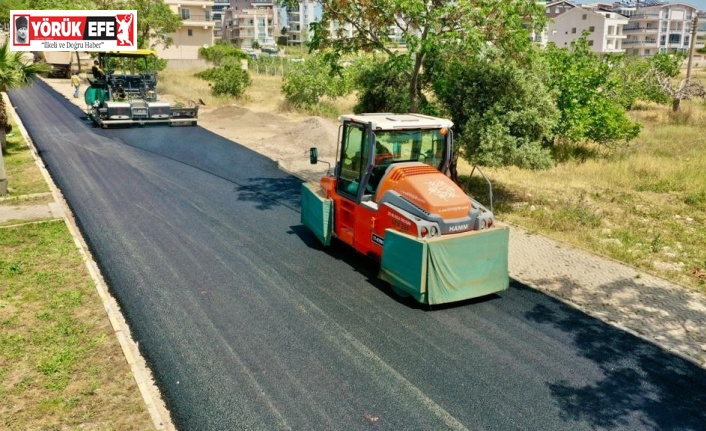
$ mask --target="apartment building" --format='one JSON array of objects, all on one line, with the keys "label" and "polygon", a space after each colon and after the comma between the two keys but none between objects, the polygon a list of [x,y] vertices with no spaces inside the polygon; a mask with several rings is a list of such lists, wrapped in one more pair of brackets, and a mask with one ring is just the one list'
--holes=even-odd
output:
[{"label": "apartment building", "polygon": [[256,41],[260,46],[269,45],[274,45],[277,38],[281,35],[282,23],[279,4],[276,0],[230,0],[229,7],[223,9],[222,39],[230,40],[233,44],[242,48],[251,48]]},{"label": "apartment building", "polygon": [[[623,29],[627,37],[623,44],[627,53],[631,55],[646,56],[667,52],[680,52],[687,53],[690,47],[692,27],[698,12],[695,7],[685,3],[674,3],[641,7],[637,8],[630,18],[630,24]],[[697,29],[696,49],[704,47],[704,27]]]},{"label": "apartment building", "polygon": [[543,31],[537,33],[533,31],[531,35],[532,40],[541,47],[544,49],[549,42],[549,33],[555,30],[558,31],[555,26],[552,25],[558,16],[578,6],[569,1],[559,0],[561,1],[552,1],[544,4],[545,10],[545,15],[548,19],[548,24]]},{"label": "apartment building", "polygon": [[211,46],[214,42],[214,30],[215,24],[212,18],[212,10],[214,6],[214,0],[164,0],[173,12],[179,15],[183,19],[182,26],[174,33],[168,35],[174,40],[170,48],[157,47],[158,54],[162,58],[170,60],[170,64],[175,65],[182,61],[193,61],[199,59],[198,49],[204,46]]},{"label": "apartment building", "polygon": [[588,32],[587,41],[591,50],[597,53],[615,53],[624,52],[623,43],[627,37],[624,33],[624,28],[629,22],[628,18],[617,13],[600,9],[592,9],[580,7],[567,8],[553,18],[547,26],[547,41],[553,43],[559,48],[568,47],[585,32]]},{"label": "apartment building", "polygon": [[312,0],[303,0],[293,7],[288,7],[286,10],[285,26],[287,27],[287,34],[288,44],[296,45],[308,42],[311,38],[312,34],[309,28],[310,24],[320,20],[322,13],[321,5],[318,1]]},{"label": "apartment building", "polygon": [[222,37],[223,11],[225,8],[229,7],[229,0],[214,0],[214,4],[213,8],[212,19],[214,22],[214,39],[219,39]]}]

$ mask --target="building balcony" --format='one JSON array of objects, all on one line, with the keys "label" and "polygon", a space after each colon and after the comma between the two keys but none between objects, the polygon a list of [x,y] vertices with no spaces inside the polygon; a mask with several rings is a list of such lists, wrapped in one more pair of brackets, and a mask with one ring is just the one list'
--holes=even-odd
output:
[{"label": "building balcony", "polygon": [[215,26],[215,22],[211,18],[209,15],[208,20],[205,14],[191,14],[189,18],[182,20],[182,26],[191,27],[202,27],[206,28]]},{"label": "building balcony", "polygon": [[167,4],[173,4],[179,7],[194,7],[209,8],[214,5],[214,0],[177,0],[170,0],[165,2]]},{"label": "building balcony", "polygon": [[630,15],[630,20],[659,20],[661,16],[657,13],[638,13],[631,16]]},{"label": "building balcony", "polygon": [[642,34],[646,34],[657,33],[659,28],[655,27],[623,27],[623,31],[624,33],[635,34],[637,33]]},{"label": "building balcony", "polygon": [[657,47],[657,41],[645,40],[623,40],[622,43],[625,47],[625,45],[629,45],[631,47],[637,47],[635,46],[644,47]]}]

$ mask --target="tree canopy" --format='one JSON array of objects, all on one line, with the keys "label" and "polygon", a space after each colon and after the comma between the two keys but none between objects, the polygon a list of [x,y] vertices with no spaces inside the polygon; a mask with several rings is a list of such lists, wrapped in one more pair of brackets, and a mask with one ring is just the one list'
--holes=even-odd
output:
[{"label": "tree canopy", "polygon": [[[314,35],[309,45],[311,50],[326,50],[329,59],[334,65],[342,55],[360,51],[384,53],[392,59],[391,64],[402,66],[399,71],[407,77],[407,89],[411,112],[418,112],[422,89],[420,76],[425,58],[432,50],[455,50],[472,55],[479,52],[489,42],[509,53],[521,53],[530,43],[530,30],[542,28],[545,21],[543,8],[533,0],[508,0],[501,2],[494,0],[455,1],[433,0],[359,0],[355,1],[321,0],[323,12],[321,21],[312,25]],[[345,28],[351,29],[353,34],[346,34]],[[400,44],[404,49],[397,49]],[[395,61],[399,57],[406,58]]]},{"label": "tree canopy", "polygon": [[[21,87],[30,83],[37,75],[48,71],[48,66],[44,63],[35,63],[23,61],[23,52],[14,52],[10,51],[9,44],[7,40],[2,44],[0,44],[0,92],[5,92],[11,89]],[[8,119],[5,107],[4,100],[0,97],[0,146],[4,155],[6,151],[6,138],[5,133],[8,128]]]}]

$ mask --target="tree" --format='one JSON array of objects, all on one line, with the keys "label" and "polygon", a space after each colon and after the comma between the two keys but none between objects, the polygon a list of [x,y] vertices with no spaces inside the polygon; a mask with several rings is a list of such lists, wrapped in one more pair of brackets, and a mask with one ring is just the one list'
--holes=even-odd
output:
[{"label": "tree", "polygon": [[[385,53],[392,61],[388,64],[400,67],[400,73],[406,76],[407,90],[411,112],[418,112],[423,89],[421,75],[425,58],[433,49],[461,51],[471,56],[480,51],[487,43],[491,43],[508,53],[522,53],[531,43],[529,35],[531,30],[538,30],[544,26],[544,9],[533,0],[508,0],[501,2],[494,0],[457,1],[431,0],[365,0],[355,1],[321,0],[323,12],[321,21],[311,25],[313,37],[309,45],[310,50],[325,50],[329,62],[335,67],[341,56],[361,51]],[[404,51],[395,49],[398,43],[391,35],[392,29],[399,34],[399,41],[407,47]],[[346,36],[344,29],[349,26],[354,34]],[[337,29],[332,35],[330,29],[332,25],[337,25]]]},{"label": "tree", "polygon": [[241,97],[247,88],[252,82],[250,77],[247,71],[243,70],[239,64],[232,62],[225,62],[224,64],[195,74],[195,76],[205,80],[210,81],[211,92],[214,96],[225,95],[236,97]]},{"label": "tree", "polygon": [[[11,52],[9,48],[9,43],[7,39],[0,47],[0,93],[29,84],[37,74],[48,72],[48,66],[44,63],[25,63],[22,59],[23,52]],[[5,171],[3,156],[7,154],[7,147],[6,134],[10,129],[9,121],[5,106],[4,99],[0,96],[0,195],[7,194],[7,179]]]},{"label": "tree", "polygon": [[553,45],[547,47],[546,54],[549,70],[549,87],[556,92],[557,106],[561,116],[554,129],[555,139],[562,143],[579,144],[585,141],[592,141],[605,146],[610,146],[633,139],[639,134],[640,125],[632,122],[628,119],[624,107],[613,97],[616,93],[616,86],[621,85],[616,79],[612,79],[612,69],[609,62],[601,60],[596,53],[592,52],[588,45],[586,34],[579,38],[570,49],[558,48]]},{"label": "tree", "polygon": [[436,96],[449,111],[456,127],[456,146],[467,160],[487,166],[515,165],[522,168],[543,169],[553,166],[551,151],[546,144],[551,141],[552,131],[558,118],[558,113],[553,96],[544,83],[544,76],[540,67],[521,66],[515,61],[506,58],[497,50],[489,49],[483,55],[470,60],[446,57],[443,62],[443,69],[437,71],[433,82]]},{"label": "tree", "polygon": [[305,108],[311,108],[319,102],[323,96],[334,98],[350,93],[350,78],[344,74],[331,76],[326,63],[320,55],[313,55],[302,62],[291,63],[283,79],[282,91],[287,101],[296,107]]},{"label": "tree", "polygon": [[[9,44],[7,40],[0,47],[0,92],[5,92],[11,89],[18,88],[29,84],[39,74],[48,72],[49,68],[45,63],[30,63],[22,60],[23,53],[10,51]],[[2,150],[2,154],[6,156],[6,132],[9,128],[9,121],[4,104],[4,100],[0,97],[0,146]]]},{"label": "tree", "polygon": [[169,34],[175,32],[181,27],[182,23],[181,17],[173,12],[168,5],[164,4],[164,0],[129,0],[121,4],[123,6],[119,9],[130,10],[136,10],[138,15],[137,28],[138,48],[153,48],[159,44],[166,48],[170,46],[173,41]]},{"label": "tree", "polygon": [[[400,62],[407,62],[411,59],[406,57],[380,58],[380,56],[369,56],[369,57],[357,60],[352,67],[356,72],[354,76],[354,86],[359,90],[357,103],[354,108],[354,112],[358,113],[367,112],[412,112],[409,92],[399,90],[408,86],[408,76],[404,71],[409,69],[409,64],[396,64]],[[425,95],[420,94],[422,108],[418,112],[431,113],[425,111],[426,101]]]},{"label": "tree", "polygon": [[664,53],[659,53],[647,58],[618,54],[606,55],[604,59],[608,64],[610,71],[610,78],[613,82],[609,85],[611,97],[627,110],[632,110],[637,100],[650,101],[663,104],[669,102],[670,98],[665,94],[656,78],[660,74],[664,73],[672,77],[679,73],[681,59],[674,63],[674,59],[681,58],[677,55]]},{"label": "tree", "polygon": [[694,98],[706,98],[706,88],[697,80],[691,80],[691,55],[688,63],[686,77],[674,85],[674,78],[679,75],[684,58],[683,54],[663,54],[659,56],[654,56],[651,62],[651,68],[649,76],[654,80],[664,95],[672,100],[672,109],[674,113],[678,111],[682,100],[686,100]]},{"label": "tree", "polygon": [[239,65],[241,59],[248,60],[250,57],[243,51],[235,46],[229,41],[218,40],[213,46],[199,48],[199,54],[207,61],[212,63],[216,66],[220,66],[229,63],[238,63]]}]

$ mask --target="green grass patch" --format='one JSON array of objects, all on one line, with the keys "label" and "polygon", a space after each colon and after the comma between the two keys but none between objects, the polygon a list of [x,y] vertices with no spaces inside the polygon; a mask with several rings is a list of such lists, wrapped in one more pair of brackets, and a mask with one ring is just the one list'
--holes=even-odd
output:
[{"label": "green grass patch", "polygon": [[17,125],[11,117],[10,122],[13,127],[12,132],[7,135],[7,149],[8,153],[4,158],[6,173],[8,181],[8,186],[9,196],[19,196],[28,194],[43,193],[51,191],[50,190],[34,160],[31,150],[22,136]]},{"label": "green grass patch", "polygon": [[146,430],[152,428],[151,420],[110,326],[100,299],[65,224],[57,221],[0,228],[0,400],[0,428],[9,430],[56,429]]}]

